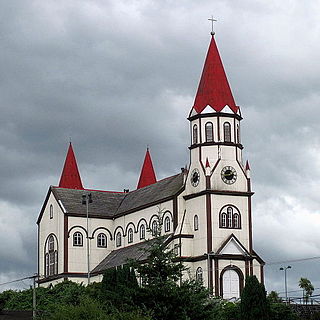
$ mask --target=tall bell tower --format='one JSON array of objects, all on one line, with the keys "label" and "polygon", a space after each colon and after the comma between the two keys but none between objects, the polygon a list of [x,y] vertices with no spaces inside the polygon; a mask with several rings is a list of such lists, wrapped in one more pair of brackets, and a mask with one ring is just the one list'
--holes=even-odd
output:
[{"label": "tall bell tower", "polygon": [[[243,162],[240,123],[242,119],[240,108],[236,104],[226,76],[213,33],[193,106],[188,117],[190,124],[190,163],[185,190],[186,210],[190,223],[194,225],[197,221],[198,227],[194,228],[193,255],[198,261],[193,264],[196,274],[201,267],[204,282],[212,291],[216,295],[226,298],[239,297],[245,277],[254,274],[263,282],[263,260],[254,252],[252,244],[252,223],[251,200],[252,195],[249,164]],[[200,260],[201,255],[206,257],[205,261]]]}]

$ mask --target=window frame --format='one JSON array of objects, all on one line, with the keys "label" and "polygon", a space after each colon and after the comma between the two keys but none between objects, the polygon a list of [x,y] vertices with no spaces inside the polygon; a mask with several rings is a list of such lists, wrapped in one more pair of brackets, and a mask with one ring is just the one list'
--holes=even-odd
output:
[{"label": "window frame", "polygon": [[196,281],[197,281],[201,283],[203,283],[203,271],[202,267],[199,266],[196,270]]},{"label": "window frame", "polygon": [[226,205],[220,210],[219,217],[219,228],[230,229],[241,229],[241,213],[238,208],[233,205],[229,204],[230,205]]},{"label": "window frame", "polygon": [[105,233],[102,232],[97,235],[97,247],[100,248],[107,248],[107,237]]},{"label": "window frame", "polygon": [[151,230],[152,236],[156,236],[157,234],[158,224],[156,220],[154,220],[151,225]]},{"label": "window frame", "polygon": [[53,206],[54,205],[50,204],[49,211],[49,218],[52,219],[53,219]]},{"label": "window frame", "polygon": [[83,235],[80,231],[76,231],[73,235],[73,246],[78,247],[83,247]]},{"label": "window frame", "polygon": [[[205,136],[206,142],[210,143],[213,142],[214,142],[214,136],[213,127],[213,123],[211,121],[207,121],[209,122],[206,122],[205,127]],[[211,134],[211,139],[209,139],[210,137]]]},{"label": "window frame", "polygon": [[231,126],[230,122],[226,121],[225,121],[223,125],[224,137],[224,142],[232,142],[231,137]]},{"label": "window frame", "polygon": [[121,247],[122,243],[122,238],[121,233],[119,230],[116,235],[116,247]]},{"label": "window frame", "polygon": [[195,215],[194,216],[194,231],[198,231],[199,229],[199,218],[197,214]]},{"label": "window frame", "polygon": [[133,229],[131,228],[129,228],[128,233],[128,243],[133,243]]},{"label": "window frame", "polygon": [[192,144],[197,144],[198,142],[198,125],[196,124],[193,125],[192,134]]},{"label": "window frame", "polygon": [[146,228],[144,224],[142,224],[139,229],[139,232],[140,240],[144,240],[145,238],[145,234]]},{"label": "window frame", "polygon": [[164,221],[164,230],[165,232],[169,232],[171,228],[170,218],[167,216]]}]

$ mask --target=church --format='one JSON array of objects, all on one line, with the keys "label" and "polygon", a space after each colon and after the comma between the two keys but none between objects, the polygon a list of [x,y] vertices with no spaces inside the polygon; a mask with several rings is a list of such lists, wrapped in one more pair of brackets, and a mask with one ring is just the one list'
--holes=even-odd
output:
[{"label": "church", "polygon": [[136,190],[116,192],[83,188],[82,182],[72,144],[70,143],[60,181],[58,186],[50,186],[37,221],[38,229],[38,270],[40,286],[50,286],[67,279],[85,284],[95,281],[101,281],[104,271],[109,268],[120,266],[126,263],[129,257],[143,261],[147,258],[145,249],[150,245],[159,220],[159,211],[163,225],[162,233],[165,237],[169,247],[175,249],[178,259],[189,268],[183,276],[187,279],[199,279],[215,295],[226,299],[239,298],[246,277],[253,274],[264,283],[264,262],[254,250],[252,235],[252,214],[251,199],[254,194],[251,189],[250,168],[248,161],[243,161],[240,123],[242,119],[240,107],[236,105],[216,43],[214,33],[212,33],[208,50],[194,103],[187,118],[190,128],[190,158],[189,166],[174,175],[158,181],[155,174],[149,149],[147,149]]}]

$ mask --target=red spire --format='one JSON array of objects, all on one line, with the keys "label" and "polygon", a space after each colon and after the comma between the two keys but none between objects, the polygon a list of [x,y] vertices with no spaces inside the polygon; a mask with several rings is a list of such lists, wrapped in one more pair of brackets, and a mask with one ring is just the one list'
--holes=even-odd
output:
[{"label": "red spire", "polygon": [[196,113],[200,113],[206,108],[207,104],[217,112],[220,112],[227,104],[231,109],[236,114],[239,108],[235,103],[223,66],[214,38],[214,36],[212,36],[203,70],[200,81],[193,108],[198,112]]},{"label": "red spire", "polygon": [[206,163],[205,167],[208,168],[210,167],[209,161],[207,156],[206,161]]},{"label": "red spire", "polygon": [[142,188],[149,185],[153,184],[157,182],[153,166],[151,158],[148,147],[147,149],[143,165],[141,171],[139,181],[137,187],[137,189]]},{"label": "red spire", "polygon": [[81,179],[78,168],[77,163],[71,142],[70,143],[66,158],[60,180],[59,185],[59,187],[63,188],[76,189],[83,189]]}]

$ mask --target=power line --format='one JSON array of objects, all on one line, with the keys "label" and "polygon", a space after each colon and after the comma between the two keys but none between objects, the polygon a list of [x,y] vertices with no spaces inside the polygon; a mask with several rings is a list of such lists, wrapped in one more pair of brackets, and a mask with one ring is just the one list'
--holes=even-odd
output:
[{"label": "power line", "polygon": [[37,276],[28,276],[30,277],[26,277],[18,279],[17,279],[2,283],[0,283],[0,287],[1,286],[13,283],[18,282],[29,279],[32,279]]}]

